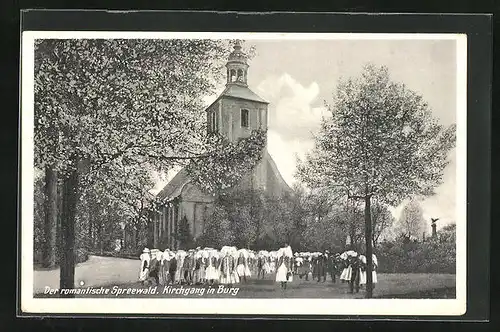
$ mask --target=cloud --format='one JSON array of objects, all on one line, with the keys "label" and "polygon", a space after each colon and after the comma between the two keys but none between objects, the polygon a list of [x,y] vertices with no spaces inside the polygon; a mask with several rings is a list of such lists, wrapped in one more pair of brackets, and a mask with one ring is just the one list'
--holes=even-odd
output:
[{"label": "cloud", "polygon": [[268,151],[275,162],[284,180],[291,186],[295,183],[294,174],[296,170],[296,156],[303,158],[306,152],[313,148],[313,140],[284,140],[277,131],[269,130],[268,133]]},{"label": "cloud", "polygon": [[[439,222],[437,223],[438,229],[449,224],[456,222],[456,160],[455,151],[451,151],[449,158],[450,162],[443,172],[443,183],[435,189],[435,195],[431,196],[419,201],[423,211],[423,216],[427,226],[427,232],[431,232],[430,223],[430,218],[440,218]],[[399,206],[389,208],[394,217],[398,220],[404,207],[408,202],[408,200],[404,200]]]},{"label": "cloud", "polygon": [[269,76],[258,84],[256,91],[260,96],[270,102],[269,109],[268,151],[275,161],[280,172],[286,182],[290,185],[296,182],[294,175],[296,168],[296,157],[304,157],[305,153],[313,148],[313,133],[318,131],[323,116],[327,116],[325,107],[313,107],[320,93],[320,88],[316,82],[312,82],[309,86],[305,86],[285,72],[282,76]]},{"label": "cloud", "polygon": [[269,102],[269,129],[271,129],[281,136],[285,140],[293,140],[302,139],[307,140],[312,138],[312,133],[318,130],[322,116],[327,116],[326,107],[312,107],[320,93],[319,85],[313,81],[309,86],[305,86],[286,73],[280,76],[271,76],[262,81],[256,88],[256,92]]}]

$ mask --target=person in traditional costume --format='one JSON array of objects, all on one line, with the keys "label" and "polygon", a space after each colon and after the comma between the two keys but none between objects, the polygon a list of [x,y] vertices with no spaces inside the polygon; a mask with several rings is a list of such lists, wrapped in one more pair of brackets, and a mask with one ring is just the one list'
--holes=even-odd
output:
[{"label": "person in traditional costume", "polygon": [[295,256],[294,270],[294,274],[299,276],[299,277],[301,280],[303,275],[300,272],[302,271],[302,267],[304,263],[303,257],[297,256],[296,258]]},{"label": "person in traditional costume", "polygon": [[378,262],[377,258],[374,253],[373,255],[372,253],[372,284],[373,282],[372,289],[376,288],[375,287],[375,285],[378,281],[377,276]]},{"label": "person in traditional costume", "polygon": [[183,268],[186,255],[186,252],[182,250],[178,250],[176,256],[176,263],[175,280],[177,284],[181,284],[185,282],[184,275],[184,268]]},{"label": "person in traditional costume", "polygon": [[[367,260],[365,256],[364,255],[360,255],[360,286],[365,285],[366,285],[367,281]],[[376,257],[373,253],[372,258],[372,289],[374,289],[377,282],[377,276],[376,269],[378,266],[378,262]]]},{"label": "person in traditional costume", "polygon": [[157,259],[159,264],[158,269],[158,275],[159,285],[164,285],[166,284],[166,280],[164,270],[164,259],[165,259],[162,251],[158,251],[157,255],[156,253],[156,257]]},{"label": "person in traditional costume", "polygon": [[217,270],[218,265],[217,258],[218,254],[215,250],[211,250],[210,252],[209,250],[209,256],[207,260],[207,266],[205,272],[205,277],[209,284],[212,285],[217,281],[218,281],[219,277],[218,268]]},{"label": "person in traditional costume", "polygon": [[160,254],[161,252],[157,249],[153,249],[151,252],[151,260],[149,266],[149,278],[151,278],[155,281],[156,285],[160,285],[160,279],[159,281],[160,275]]},{"label": "person in traditional costume", "polygon": [[[265,263],[266,258],[263,255],[259,254],[257,260],[257,278],[264,279],[265,275],[264,265]],[[261,276],[262,274],[262,278]]]},{"label": "person in traditional costume", "polygon": [[327,258],[327,268],[329,275],[330,273],[331,281],[334,283],[336,283],[337,265],[337,261],[335,256],[331,254],[330,255],[328,251],[325,253],[328,255]]},{"label": "person in traditional costume", "polygon": [[168,270],[169,278],[169,283],[170,283],[174,284],[177,280],[176,278],[177,264],[177,260],[176,253],[174,252],[170,252],[170,258]]},{"label": "person in traditional costume", "polygon": [[270,273],[272,273],[276,272],[276,258],[277,252],[275,251],[271,251],[269,254],[269,259]]},{"label": "person in traditional costume", "polygon": [[309,277],[310,267],[310,258],[309,253],[302,253],[300,258],[302,259],[298,268],[298,273],[300,279],[301,279],[305,277],[306,282],[307,281]]},{"label": "person in traditional costume", "polygon": [[312,266],[312,276],[313,280],[317,280],[319,277],[319,257],[318,253],[313,253],[312,258],[311,264]]},{"label": "person in traditional costume", "polygon": [[349,264],[349,259],[348,261],[349,256],[347,252],[343,252],[339,257],[341,260],[341,264],[342,272],[339,279],[340,279],[342,283],[348,282],[350,280],[352,272],[352,268]]},{"label": "person in traditional costume", "polygon": [[196,266],[195,251],[191,249],[188,253],[184,262],[184,268],[185,280],[188,285],[192,285],[194,282],[194,271]]},{"label": "person in traditional costume", "polygon": [[149,267],[151,258],[150,255],[150,250],[147,248],[145,248],[140,256],[141,266],[139,276],[139,281],[143,283],[144,284],[148,278],[149,276]]},{"label": "person in traditional costume", "polygon": [[281,289],[285,290],[288,282],[293,282],[293,273],[292,275],[293,267],[293,254],[292,250],[290,246],[286,245],[285,247],[280,249],[277,254],[278,261],[277,265],[278,267],[276,273],[276,282],[280,282]]},{"label": "person in traditional costume", "polygon": [[304,266],[303,264],[304,268],[305,279],[307,282],[311,278],[312,281],[313,277],[313,261],[312,263],[313,258],[311,254],[309,253],[307,253],[305,257]]},{"label": "person in traditional costume", "polygon": [[245,253],[244,249],[240,249],[239,254],[237,261],[236,269],[238,276],[241,281],[242,278],[245,283],[247,282],[247,277],[251,277],[251,273],[248,266],[248,260],[245,254]]},{"label": "person in traditional costume", "polygon": [[220,269],[219,267],[220,275],[220,284],[226,284],[231,285],[237,282],[234,276],[235,264],[234,259],[231,254],[231,248],[224,247],[220,250],[223,257],[220,262]]},{"label": "person in traditional costume", "polygon": [[198,248],[197,250],[194,254],[194,266],[193,271],[192,282],[195,286],[201,284],[201,275],[200,273],[201,267],[203,263],[203,259],[201,255],[201,252]]},{"label": "person in traditional costume", "polygon": [[360,269],[359,276],[359,280],[360,288],[362,288],[364,284],[365,285],[367,281],[366,272],[366,267],[367,261],[365,256],[363,255],[359,255],[359,265]]},{"label": "person in traditional costume", "polygon": [[239,283],[240,281],[240,279],[237,270],[237,263],[239,255],[239,253],[236,247],[231,247],[230,251],[233,259],[233,271],[232,271],[234,283]]},{"label": "person in traditional costume", "polygon": [[299,264],[300,266],[299,260],[301,260],[301,259],[298,252],[295,252],[294,255],[294,261],[293,259],[294,266],[293,271],[294,275],[296,275],[298,274]]},{"label": "person in traditional costume", "polygon": [[349,291],[352,295],[355,289],[356,293],[359,293],[360,279],[360,260],[357,254],[358,253],[356,253],[349,256],[349,265],[351,269],[351,274],[349,282]]},{"label": "person in traditional costume", "polygon": [[317,282],[324,282],[326,281],[327,265],[327,261],[326,257],[323,253],[319,253],[317,260]]},{"label": "person in traditional costume", "polygon": [[206,278],[206,268],[209,255],[207,250],[203,250],[201,254],[201,259],[199,273],[199,277],[202,284],[206,284],[207,279]]}]

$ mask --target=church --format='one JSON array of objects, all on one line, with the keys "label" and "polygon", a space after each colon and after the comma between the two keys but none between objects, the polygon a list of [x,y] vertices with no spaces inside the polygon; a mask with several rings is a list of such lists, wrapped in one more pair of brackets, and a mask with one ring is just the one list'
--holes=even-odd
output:
[{"label": "church", "polygon": [[[227,80],[226,87],[211,105],[206,108],[207,133],[218,132],[234,142],[243,137],[248,137],[254,129],[268,129],[268,109],[269,103],[260,97],[247,86],[248,71],[249,67],[246,54],[242,50],[240,43],[236,41],[226,63],[227,73]],[[206,194],[192,182],[184,168],[158,193],[158,197],[164,202],[159,213],[154,216],[152,233],[154,247],[161,249],[167,248],[178,249],[178,244],[174,237],[180,221],[184,216],[188,221],[191,233],[195,239],[203,233],[205,216],[212,214],[215,196]],[[262,158],[258,165],[249,174],[244,176],[238,187],[263,190],[267,195],[279,196],[291,190],[282,177],[274,161],[268,152],[266,146],[263,150]]]}]

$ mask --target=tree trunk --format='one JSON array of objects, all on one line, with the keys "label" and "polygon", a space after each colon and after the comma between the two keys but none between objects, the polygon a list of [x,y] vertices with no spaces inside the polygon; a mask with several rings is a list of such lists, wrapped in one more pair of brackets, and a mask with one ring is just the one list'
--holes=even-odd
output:
[{"label": "tree trunk", "polygon": [[370,204],[371,196],[366,194],[365,199],[365,234],[366,256],[367,263],[366,272],[366,298],[372,298],[373,283],[372,272],[372,238],[371,210]]},{"label": "tree trunk", "polygon": [[95,213],[91,212],[89,218],[89,232],[90,246],[92,251],[94,251],[96,248],[96,244],[95,237],[96,239],[95,221],[94,214]]},{"label": "tree trunk", "polygon": [[[158,223],[159,221],[157,215],[153,215],[153,246],[154,248],[158,248],[158,229],[159,227]],[[185,242],[184,240],[183,242]]]},{"label": "tree trunk", "polygon": [[[78,183],[78,170],[76,169],[70,172],[69,176],[63,180],[62,197],[61,236],[61,243],[60,282],[60,289],[67,289],[74,288],[75,262],[75,220],[77,199]],[[61,295],[61,297],[75,297],[71,294],[66,295]]]},{"label": "tree trunk", "polygon": [[45,168],[45,200],[44,204],[45,208],[44,233],[44,243],[42,255],[42,263],[44,267],[48,268],[56,265],[57,242],[58,216],[58,200],[57,171],[55,171],[53,165],[52,165]]},{"label": "tree trunk", "polygon": [[99,247],[100,255],[103,255],[104,251],[104,238],[103,240],[104,235],[103,228],[103,224],[102,219],[99,223]]}]

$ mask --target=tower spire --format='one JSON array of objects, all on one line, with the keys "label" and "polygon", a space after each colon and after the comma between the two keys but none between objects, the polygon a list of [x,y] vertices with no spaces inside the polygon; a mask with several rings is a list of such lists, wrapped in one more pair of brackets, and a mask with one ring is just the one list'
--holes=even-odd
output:
[{"label": "tower spire", "polygon": [[227,85],[233,85],[247,86],[247,71],[248,73],[247,55],[242,51],[241,40],[235,40],[233,44],[233,51],[229,55],[228,60],[226,64],[227,72]]}]

